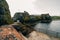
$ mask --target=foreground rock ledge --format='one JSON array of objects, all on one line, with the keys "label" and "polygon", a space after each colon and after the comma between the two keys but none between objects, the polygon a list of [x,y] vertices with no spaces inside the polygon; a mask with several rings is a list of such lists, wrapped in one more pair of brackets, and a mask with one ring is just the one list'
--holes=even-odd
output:
[{"label": "foreground rock ledge", "polygon": [[4,26],[0,27],[0,40],[27,40],[22,34],[17,32],[13,27],[9,25],[10,26]]},{"label": "foreground rock ledge", "polygon": [[13,28],[14,27],[10,25],[6,26],[8,25],[0,27],[0,40],[58,40],[60,39],[52,38],[52,39],[47,35],[40,32],[34,31],[30,33],[28,38],[27,38],[20,33],[19,33]]},{"label": "foreground rock ledge", "polygon": [[30,33],[30,35],[28,39],[29,40],[51,40],[49,36],[45,34],[39,32],[33,31],[34,32]]}]

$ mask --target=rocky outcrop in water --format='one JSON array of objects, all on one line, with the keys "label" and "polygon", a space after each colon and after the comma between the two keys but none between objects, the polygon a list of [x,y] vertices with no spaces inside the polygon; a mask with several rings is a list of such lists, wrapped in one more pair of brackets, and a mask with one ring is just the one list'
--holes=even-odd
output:
[{"label": "rocky outcrop in water", "polygon": [[13,22],[11,18],[9,7],[6,1],[4,0],[0,0],[0,26],[3,25],[14,23]]},{"label": "rocky outcrop in water", "polygon": [[41,14],[41,23],[50,23],[52,20],[51,16],[48,14]]}]

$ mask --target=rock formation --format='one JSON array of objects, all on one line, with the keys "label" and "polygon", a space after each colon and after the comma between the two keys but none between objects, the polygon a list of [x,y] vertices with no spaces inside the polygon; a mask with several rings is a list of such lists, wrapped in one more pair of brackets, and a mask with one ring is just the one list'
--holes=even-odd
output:
[{"label": "rock formation", "polygon": [[11,25],[6,25],[8,26],[2,26],[0,29],[0,40],[27,40],[27,38],[22,35],[22,34],[17,32]]},{"label": "rock formation", "polygon": [[23,23],[24,22],[24,18],[27,16],[29,16],[29,13],[25,11],[23,12],[16,12],[13,18],[13,19],[16,23],[18,19],[19,21],[19,22]]},{"label": "rock formation", "polygon": [[33,30],[34,32],[34,29],[32,27],[24,25],[20,23],[17,23],[17,22],[11,25],[17,30],[17,31],[22,33],[23,35],[27,37]]},{"label": "rock formation", "polygon": [[6,1],[4,0],[0,0],[0,26],[3,25],[10,24],[14,22],[12,21],[9,9],[9,7]]},{"label": "rock formation", "polygon": [[31,32],[29,37],[28,40],[51,40],[49,36],[45,34],[38,32],[35,31]]},{"label": "rock formation", "polygon": [[52,20],[51,16],[48,14],[41,14],[41,23],[50,23]]}]

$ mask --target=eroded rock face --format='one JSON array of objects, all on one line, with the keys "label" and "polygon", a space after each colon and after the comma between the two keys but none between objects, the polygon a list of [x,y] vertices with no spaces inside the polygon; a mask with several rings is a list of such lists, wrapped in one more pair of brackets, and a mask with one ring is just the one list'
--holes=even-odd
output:
[{"label": "eroded rock face", "polygon": [[27,38],[22,35],[22,34],[17,32],[11,25],[7,26],[2,26],[0,29],[0,40],[27,40]]},{"label": "eroded rock face", "polygon": [[6,1],[4,0],[0,0],[0,26],[3,25],[7,24],[11,24],[12,22],[11,15],[10,14],[9,7]]}]

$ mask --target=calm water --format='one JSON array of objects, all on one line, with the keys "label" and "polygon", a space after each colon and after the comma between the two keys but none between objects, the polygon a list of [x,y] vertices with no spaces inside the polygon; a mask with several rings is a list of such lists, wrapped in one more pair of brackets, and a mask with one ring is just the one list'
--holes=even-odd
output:
[{"label": "calm water", "polygon": [[58,21],[52,21],[52,22],[48,24],[49,23],[38,23],[35,27],[36,30],[40,29],[38,28],[46,29],[58,32],[60,32],[60,20],[56,20]]}]

